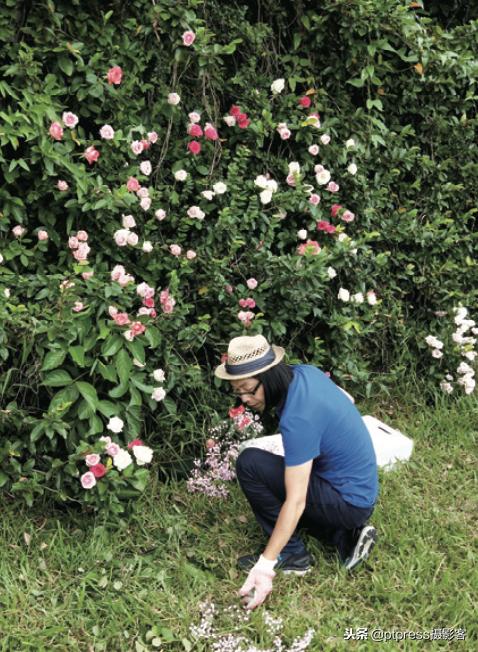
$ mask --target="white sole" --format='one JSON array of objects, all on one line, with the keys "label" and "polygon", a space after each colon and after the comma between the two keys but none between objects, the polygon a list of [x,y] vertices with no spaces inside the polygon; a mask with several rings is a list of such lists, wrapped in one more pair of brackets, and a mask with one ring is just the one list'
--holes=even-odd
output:
[{"label": "white sole", "polygon": [[352,570],[360,563],[366,560],[375,544],[377,537],[376,529],[372,526],[365,526],[363,529],[356,544],[351,557],[346,562],[344,567],[348,570]]}]

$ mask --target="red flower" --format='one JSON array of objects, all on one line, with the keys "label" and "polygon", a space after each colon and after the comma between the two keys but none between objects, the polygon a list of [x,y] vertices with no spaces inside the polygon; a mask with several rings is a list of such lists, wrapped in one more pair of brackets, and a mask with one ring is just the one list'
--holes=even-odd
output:
[{"label": "red flower", "polygon": [[151,146],[151,144],[149,140],[144,139],[140,141],[142,143],[143,147],[143,151],[144,151],[148,150]]},{"label": "red flower", "polygon": [[194,155],[196,155],[200,153],[201,149],[201,144],[197,141],[194,140],[188,143],[188,148],[190,152]]},{"label": "red flower", "polygon": [[241,405],[235,408],[230,408],[228,413],[230,418],[236,418],[244,413],[245,409],[244,405]]},{"label": "red flower", "polygon": [[104,476],[107,472],[106,466],[101,463],[97,464],[92,466],[88,469],[94,474],[95,478],[100,478]]},{"label": "red flower", "polygon": [[118,66],[113,66],[115,67],[110,68],[107,73],[107,79],[109,84],[113,84],[118,85],[121,83],[123,73],[122,68]]},{"label": "red flower", "polygon": [[143,305],[149,308],[154,308],[155,304],[155,302],[153,298],[152,297],[148,297],[143,300]]},{"label": "red flower", "polygon": [[311,101],[310,97],[306,96],[302,96],[298,101],[299,105],[305,108],[309,108],[311,105]]},{"label": "red flower", "polygon": [[204,130],[204,134],[207,140],[208,139],[214,141],[218,139],[218,135],[217,131],[213,126],[208,123],[205,128]]},{"label": "red flower", "polygon": [[130,449],[131,449],[135,446],[143,446],[144,444],[142,440],[138,439],[135,439],[133,440],[127,444],[127,448]]},{"label": "red flower", "polygon": [[236,105],[232,105],[229,111],[229,114],[237,118],[241,113],[241,111],[240,107]]},{"label": "red flower", "polygon": [[335,218],[342,207],[341,205],[337,204],[333,204],[330,212],[332,217]]},{"label": "red flower", "polygon": [[250,119],[247,118],[247,116],[242,120],[238,120],[237,123],[239,128],[243,129],[247,128],[250,124],[251,123]]},{"label": "red flower", "polygon": [[188,134],[193,137],[196,138],[196,137],[200,137],[203,135],[203,131],[200,125],[198,124],[191,124],[188,129]]}]

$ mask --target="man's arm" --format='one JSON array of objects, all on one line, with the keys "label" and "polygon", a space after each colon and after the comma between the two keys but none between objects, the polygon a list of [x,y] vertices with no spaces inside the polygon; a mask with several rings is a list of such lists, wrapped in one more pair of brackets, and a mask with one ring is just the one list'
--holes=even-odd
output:
[{"label": "man's arm", "polygon": [[313,461],[311,460],[303,464],[295,466],[285,467],[285,477],[286,499],[282,507],[277,521],[268,543],[264,551],[263,555],[266,559],[273,560],[277,559],[282,549],[286,545],[296,528],[299,520],[305,508],[308,485]]}]

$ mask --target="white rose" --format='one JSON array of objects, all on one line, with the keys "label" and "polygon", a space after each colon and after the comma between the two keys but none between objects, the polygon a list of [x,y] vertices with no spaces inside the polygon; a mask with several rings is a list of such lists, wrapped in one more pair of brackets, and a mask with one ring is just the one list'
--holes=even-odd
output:
[{"label": "white rose", "polygon": [[175,106],[179,104],[180,102],[180,96],[176,93],[169,93],[168,96],[167,100],[169,104]]},{"label": "white rose", "polygon": [[124,424],[123,420],[120,418],[115,416],[115,417],[110,418],[110,419],[107,425],[107,429],[117,434],[121,432],[123,430]]},{"label": "white rose", "polygon": [[330,181],[331,175],[330,171],[326,169],[322,170],[316,174],[316,180],[319,185],[324,185],[328,183]]},{"label": "white rose", "polygon": [[331,138],[328,134],[323,134],[320,138],[321,143],[325,145],[326,145],[330,142]]},{"label": "white rose", "polygon": [[268,180],[266,176],[264,175],[261,175],[257,176],[254,182],[255,185],[262,189],[266,189],[267,188]]},{"label": "white rose", "polygon": [[367,301],[369,304],[370,305],[374,305],[377,303],[377,299],[376,295],[374,291],[368,291],[367,294]]},{"label": "white rose", "polygon": [[138,243],[138,241],[139,239],[137,234],[133,232],[130,232],[127,240],[128,245],[132,246],[136,246]]},{"label": "white rose", "polygon": [[4,261],[4,259],[2,255],[0,253],[0,263],[1,265]]},{"label": "white rose", "polygon": [[147,176],[151,175],[152,170],[152,166],[150,162],[151,161],[142,161],[140,165],[140,169],[141,173]]},{"label": "white rose", "polygon": [[213,191],[217,194],[224,194],[227,190],[227,186],[225,183],[221,182],[217,182],[217,183],[213,185]]},{"label": "white rose", "polygon": [[264,190],[260,193],[260,200],[263,205],[270,203],[272,199],[272,191],[268,189]]},{"label": "white rose", "polygon": [[152,245],[151,241],[145,241],[142,246],[142,248],[143,252],[147,253],[151,253],[153,249],[153,245]]},{"label": "white rose", "polygon": [[150,197],[143,197],[142,199],[141,197],[140,204],[141,208],[145,211],[149,210],[152,201]]},{"label": "white rose", "polygon": [[161,383],[165,381],[165,373],[163,369],[159,368],[155,370],[154,369],[153,374],[154,380],[159,383]]},{"label": "white rose", "polygon": [[355,143],[354,139],[350,138],[345,143],[346,148],[349,149],[353,148],[355,147]]},{"label": "white rose", "polygon": [[130,229],[135,227],[136,223],[133,216],[131,215],[123,215],[122,218],[122,226],[126,229]]},{"label": "white rose", "polygon": [[166,395],[166,391],[161,387],[159,387],[154,389],[152,394],[151,397],[152,399],[158,402],[163,400]]},{"label": "white rose", "polygon": [[298,239],[305,240],[307,239],[308,232],[306,231],[308,230],[302,229],[297,232]]},{"label": "white rose", "polygon": [[155,216],[157,220],[162,221],[166,216],[166,211],[163,209],[157,209],[155,212]]},{"label": "white rose", "polygon": [[113,457],[113,463],[116,468],[121,471],[128,467],[133,461],[132,457],[128,451],[123,449],[119,449],[121,450]]},{"label": "white rose", "polygon": [[475,351],[468,351],[463,354],[468,360],[473,361],[477,355],[477,352]]},{"label": "white rose", "polygon": [[175,179],[178,181],[184,182],[186,179],[188,175],[188,173],[184,170],[183,169],[176,171],[174,174]]},{"label": "white rose", "polygon": [[328,277],[331,279],[335,278],[337,276],[337,272],[336,271],[333,267],[329,266],[327,270]]},{"label": "white rose", "polygon": [[351,175],[355,175],[357,172],[357,166],[355,163],[351,163],[347,168],[347,170]]},{"label": "white rose", "polygon": [[193,206],[188,209],[187,213],[190,218],[195,218],[200,220],[204,220],[205,214],[198,206]]},{"label": "white rose", "polygon": [[350,298],[350,293],[347,289],[341,288],[340,288],[338,293],[338,297],[341,301],[346,302],[348,302]]},{"label": "white rose", "polygon": [[271,191],[273,193],[277,191],[278,187],[278,185],[276,181],[272,179],[268,179],[267,182],[266,189]]},{"label": "white rose", "polygon": [[292,174],[296,173],[300,173],[300,164],[297,162],[290,162],[288,165],[289,173]]},{"label": "white rose", "polygon": [[202,191],[201,194],[203,197],[209,201],[212,201],[216,193],[210,190],[204,190],[206,191]]},{"label": "white rose", "polygon": [[113,236],[116,244],[121,247],[126,246],[128,242],[128,237],[130,233],[131,232],[127,229],[120,229],[115,232]]},{"label": "white rose", "polygon": [[127,330],[123,332],[123,337],[128,341],[133,341],[134,337],[134,336],[131,330]]},{"label": "white rose", "polygon": [[274,95],[281,93],[284,90],[285,86],[285,81],[282,77],[278,79],[274,80],[272,84],[271,85],[271,90]]},{"label": "white rose", "polygon": [[136,459],[138,466],[142,466],[146,464],[149,464],[152,460],[153,455],[153,451],[150,447],[141,445],[136,445],[138,446],[133,446],[133,453]]},{"label": "white rose", "polygon": [[338,241],[343,242],[345,242],[351,239],[349,237],[346,233],[341,232],[338,237]]},{"label": "white rose", "polygon": [[440,383],[440,387],[444,393],[451,394],[453,391],[453,387],[450,383],[445,381],[441,381]]},{"label": "white rose", "polygon": [[4,295],[6,298],[10,298],[11,294],[11,292],[10,288],[5,288],[4,291]]},{"label": "white rose", "polygon": [[227,126],[232,127],[236,125],[236,119],[234,116],[230,115],[226,116],[223,119]]},{"label": "white rose", "polygon": [[362,293],[361,292],[354,294],[352,297],[353,302],[360,304],[362,304],[364,301],[364,297]]}]

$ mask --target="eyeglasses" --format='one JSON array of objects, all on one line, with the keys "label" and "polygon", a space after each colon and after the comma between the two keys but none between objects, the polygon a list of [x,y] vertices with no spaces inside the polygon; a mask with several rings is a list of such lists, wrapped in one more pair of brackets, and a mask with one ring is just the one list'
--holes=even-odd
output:
[{"label": "eyeglasses", "polygon": [[262,381],[258,381],[258,382],[254,388],[254,389],[248,391],[238,392],[232,391],[233,395],[238,397],[247,396],[255,396],[255,394],[262,383]]}]

